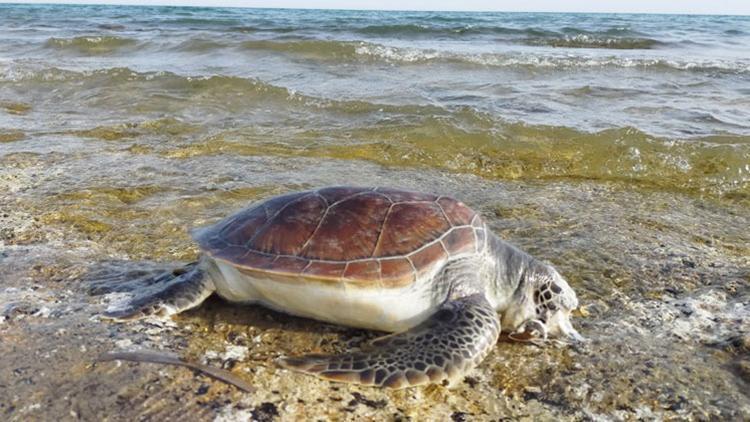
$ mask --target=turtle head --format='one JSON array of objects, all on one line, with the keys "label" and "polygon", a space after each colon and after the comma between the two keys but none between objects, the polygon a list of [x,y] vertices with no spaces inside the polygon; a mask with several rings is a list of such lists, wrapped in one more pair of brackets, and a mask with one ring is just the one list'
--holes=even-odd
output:
[{"label": "turtle head", "polygon": [[533,260],[525,273],[521,285],[520,296],[521,312],[517,312],[514,321],[508,321],[518,330],[524,331],[528,322],[534,322],[545,337],[548,335],[552,337],[565,337],[577,341],[585,340],[573,327],[570,321],[571,312],[578,307],[578,300],[576,294],[563,277],[550,265],[537,260]]}]

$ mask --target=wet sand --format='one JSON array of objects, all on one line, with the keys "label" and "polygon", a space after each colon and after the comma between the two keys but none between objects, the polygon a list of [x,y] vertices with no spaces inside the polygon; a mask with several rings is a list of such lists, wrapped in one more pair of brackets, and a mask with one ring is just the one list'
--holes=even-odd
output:
[{"label": "wet sand", "polygon": [[[750,212],[744,203],[634,188],[627,184],[580,181],[497,181],[437,171],[386,167],[354,160],[205,155],[185,159],[139,153],[135,158],[117,147],[98,148],[102,140],[69,140],[64,152],[53,144],[10,142],[0,157],[0,387],[0,417],[6,420],[161,420],[496,420],[504,418],[528,420],[750,419],[750,233]],[[257,199],[282,192],[343,182],[359,185],[387,185],[454,195],[479,211],[496,233],[538,257],[554,263],[578,293],[584,310],[572,322],[589,341],[583,346],[545,347],[500,341],[489,357],[453,390],[435,386],[393,391],[331,383],[278,368],[273,359],[286,354],[340,351],[377,334],[287,316],[260,308],[235,306],[216,299],[170,321],[111,322],[98,318],[109,298],[88,295],[86,281],[91,273],[173,265],[194,260],[198,252],[186,233],[189,228],[213,222]],[[144,363],[94,362],[102,351],[143,349],[173,351],[187,359],[225,368],[256,386],[249,394],[184,368]]]}]

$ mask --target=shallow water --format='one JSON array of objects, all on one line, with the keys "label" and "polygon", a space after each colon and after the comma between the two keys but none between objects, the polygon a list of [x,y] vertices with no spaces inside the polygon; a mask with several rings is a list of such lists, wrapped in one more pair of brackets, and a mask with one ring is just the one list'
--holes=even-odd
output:
[{"label": "shallow water", "polygon": [[[734,17],[342,12],[114,7],[0,6],[0,205],[0,354],[0,414],[19,420],[71,414],[90,420],[117,413],[124,419],[171,416],[239,418],[277,413],[284,419],[299,414],[336,418],[524,418],[750,418],[750,182],[750,50],[750,19]],[[278,369],[272,359],[283,353],[342,350],[350,340],[370,334],[214,301],[166,325],[149,322],[118,325],[97,319],[105,304],[85,292],[86,273],[102,270],[122,271],[189,261],[199,254],[186,231],[215,221],[253,201],[293,190],[341,183],[396,186],[456,196],[482,213],[495,233],[559,267],[586,306],[573,322],[591,342],[585,347],[545,348],[504,342],[455,390],[433,387],[393,392],[331,384]],[[98,352],[123,348],[162,348],[233,370],[259,386],[257,394],[247,395],[184,370],[133,364],[92,364]]]},{"label": "shallow water", "polygon": [[[749,193],[750,131],[750,18],[709,16],[337,12],[319,11],[120,7],[24,6],[0,6],[0,98],[6,111],[0,118],[3,140],[76,137],[158,143],[159,153],[196,155],[231,149],[236,153],[355,157],[388,164],[438,167],[501,179],[570,178],[637,181],[667,189],[746,199]],[[164,136],[199,144],[170,150]]]}]

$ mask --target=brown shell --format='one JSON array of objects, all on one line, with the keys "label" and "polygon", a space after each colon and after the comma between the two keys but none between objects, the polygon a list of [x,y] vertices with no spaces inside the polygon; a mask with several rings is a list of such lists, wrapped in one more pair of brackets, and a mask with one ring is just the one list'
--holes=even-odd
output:
[{"label": "brown shell", "polygon": [[204,252],[216,259],[227,261],[245,273],[285,281],[343,282],[363,286],[397,287],[412,283],[418,273],[430,271],[450,257],[465,253],[476,253],[486,237],[484,225],[478,215],[464,204],[450,197],[382,188],[330,187],[312,191],[293,193],[272,198],[256,204],[211,226],[195,231],[193,236]]}]

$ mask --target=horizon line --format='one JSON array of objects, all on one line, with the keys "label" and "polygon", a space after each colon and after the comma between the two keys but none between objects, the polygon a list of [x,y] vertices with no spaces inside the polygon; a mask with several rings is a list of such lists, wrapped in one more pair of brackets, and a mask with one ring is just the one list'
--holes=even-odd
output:
[{"label": "horizon line", "polygon": [[728,16],[749,17],[750,13],[717,13],[642,11],[561,11],[537,10],[501,10],[497,9],[477,10],[442,9],[381,9],[359,8],[347,8],[293,7],[271,7],[228,5],[197,5],[151,4],[125,3],[116,1],[106,1],[94,3],[69,1],[52,3],[48,2],[30,2],[22,3],[15,1],[6,1],[0,0],[0,5],[27,6],[110,6],[133,7],[156,7],[210,9],[243,9],[266,10],[301,10],[334,11],[386,12],[419,12],[424,13],[439,12],[462,13],[520,13],[579,14],[624,15],[660,15],[691,16]]}]

